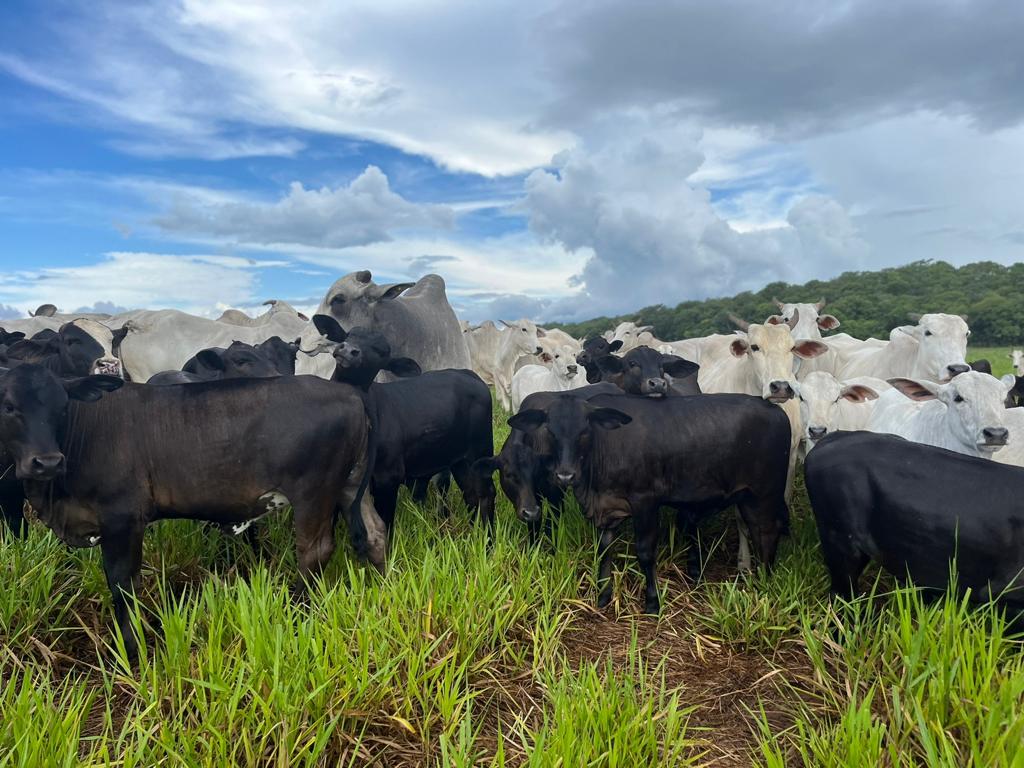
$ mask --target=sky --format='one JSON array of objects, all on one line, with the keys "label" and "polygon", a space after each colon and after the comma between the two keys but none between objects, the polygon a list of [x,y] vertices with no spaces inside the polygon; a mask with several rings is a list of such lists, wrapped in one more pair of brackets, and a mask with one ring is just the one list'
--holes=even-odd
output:
[{"label": "sky", "polygon": [[451,304],[466,319],[529,317],[544,320],[576,320],[758,288],[777,279],[793,283],[927,259],[1013,263],[1024,256],[1024,4],[996,0],[706,1],[409,0],[282,3],[253,0],[162,0],[151,2],[5,0],[0,18],[0,318],[18,316],[46,301],[66,310],[172,307],[213,317],[229,306],[257,312],[266,299],[283,299],[303,309],[315,308],[334,279],[355,269],[370,269],[379,283],[410,281],[432,271],[445,277]]}]

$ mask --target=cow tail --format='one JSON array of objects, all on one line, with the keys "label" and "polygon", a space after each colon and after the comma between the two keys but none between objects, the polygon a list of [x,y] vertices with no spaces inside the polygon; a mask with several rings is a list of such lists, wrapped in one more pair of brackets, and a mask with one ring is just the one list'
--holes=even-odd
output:
[{"label": "cow tail", "polygon": [[375,467],[378,441],[378,426],[376,400],[368,393],[361,390],[357,390],[363,402],[364,408],[368,421],[368,431],[366,448],[367,456],[365,470],[352,505],[348,512],[348,526],[351,543],[359,558],[366,559],[369,553],[369,546],[367,530],[361,514],[361,503],[371,481]]}]

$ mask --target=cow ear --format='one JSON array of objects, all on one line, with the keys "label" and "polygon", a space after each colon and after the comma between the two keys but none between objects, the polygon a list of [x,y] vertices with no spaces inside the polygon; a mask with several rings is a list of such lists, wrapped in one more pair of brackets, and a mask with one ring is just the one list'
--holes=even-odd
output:
[{"label": "cow ear", "polygon": [[538,358],[544,363],[552,363],[553,359],[549,352],[543,352],[538,355]]},{"label": "cow ear", "polygon": [[422,372],[420,367],[415,361],[410,358],[404,357],[390,359],[384,368],[395,375],[403,378],[419,376]]},{"label": "cow ear", "polygon": [[489,480],[495,471],[500,470],[500,460],[496,457],[487,457],[476,460],[471,466],[471,470],[474,474],[483,479]]},{"label": "cow ear", "polygon": [[223,371],[225,366],[223,359],[219,353],[212,349],[204,349],[197,353],[195,357],[197,361],[207,368]]},{"label": "cow ear", "polygon": [[741,357],[747,353],[749,349],[749,344],[747,340],[742,338],[737,338],[732,341],[730,345],[731,354],[736,357]]},{"label": "cow ear", "polygon": [[778,315],[771,315],[766,320],[766,324],[777,325],[783,324],[786,322],[782,316]]},{"label": "cow ear", "polygon": [[84,377],[63,380],[62,383],[69,398],[83,402],[93,402],[100,399],[103,393],[115,391],[123,386],[124,380],[118,377],[106,375],[92,375]]},{"label": "cow ear", "polygon": [[522,411],[510,417],[507,422],[511,428],[528,433],[534,431],[547,422],[547,413],[541,410],[531,409],[530,410]]},{"label": "cow ear", "polygon": [[1017,377],[1013,374],[1005,374],[1000,379],[1001,382],[1008,391],[1016,385],[1017,381]]},{"label": "cow ear", "polygon": [[538,327],[536,329],[538,339],[539,338],[545,338],[547,335],[545,329]]},{"label": "cow ear", "polygon": [[700,367],[698,364],[674,355],[667,355],[665,360],[662,363],[662,370],[667,374],[675,378],[684,378],[698,372]]},{"label": "cow ear", "polygon": [[622,358],[612,355],[604,355],[597,361],[600,368],[606,371],[614,373],[622,372],[624,365]]},{"label": "cow ear", "polygon": [[406,290],[414,286],[416,283],[398,283],[386,287],[380,297],[382,300],[387,299],[393,299],[398,297]]},{"label": "cow ear", "polygon": [[886,380],[892,387],[913,400],[920,401],[935,399],[937,396],[935,389],[935,385],[925,382],[904,378],[895,378]]},{"label": "cow ear", "polygon": [[825,343],[814,340],[802,340],[793,346],[793,352],[799,357],[805,359],[810,359],[821,355],[828,351],[829,347]]},{"label": "cow ear", "polygon": [[869,387],[862,385],[850,385],[843,388],[839,396],[851,402],[860,403],[878,398],[877,391]]},{"label": "cow ear", "polygon": [[840,321],[835,316],[828,314],[824,315],[820,315],[817,320],[818,327],[822,330],[833,330],[840,327]]},{"label": "cow ear", "polygon": [[338,343],[343,343],[347,337],[347,333],[335,319],[328,315],[318,314],[313,316],[313,323],[320,334],[331,341]]},{"label": "cow ear", "polygon": [[623,345],[623,340],[615,340],[609,343],[609,351],[612,352],[618,351]]},{"label": "cow ear", "polygon": [[604,407],[602,408],[597,408],[588,413],[588,421],[592,424],[607,430],[614,430],[631,422],[632,418],[626,414],[618,410],[611,408]]}]

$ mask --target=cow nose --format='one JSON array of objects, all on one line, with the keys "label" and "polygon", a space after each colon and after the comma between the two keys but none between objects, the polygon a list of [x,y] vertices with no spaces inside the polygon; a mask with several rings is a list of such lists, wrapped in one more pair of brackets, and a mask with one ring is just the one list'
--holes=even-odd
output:
[{"label": "cow nose", "polygon": [[33,476],[42,479],[51,478],[63,472],[65,459],[63,455],[59,453],[49,454],[39,455],[32,458],[30,469]]},{"label": "cow nose", "polygon": [[570,472],[566,473],[560,472],[555,474],[558,481],[561,485],[568,485],[572,481],[574,477],[574,473]]},{"label": "cow nose", "polygon": [[535,350],[535,354],[540,354],[543,352],[543,348],[539,346],[537,346]]},{"label": "cow nose", "polygon": [[811,440],[818,440],[825,436],[827,432],[827,427],[814,426],[810,426],[808,429],[808,434]]},{"label": "cow nose", "polygon": [[570,374],[574,374],[577,373],[578,369],[576,365],[572,364],[571,364],[567,366],[567,370]]},{"label": "cow nose", "polygon": [[959,374],[964,373],[970,370],[969,366],[965,364],[952,364],[947,366],[949,373],[950,378],[954,377]]},{"label": "cow nose", "polygon": [[519,508],[519,516],[522,521],[527,522],[534,522],[540,518],[540,508]]},{"label": "cow nose", "polygon": [[789,383],[785,381],[772,381],[769,385],[770,399],[787,400],[793,397],[794,393]]},{"label": "cow nose", "polygon": [[646,386],[647,392],[652,394],[659,393],[664,393],[667,389],[667,382],[662,378],[656,377],[654,378],[650,378],[646,380]]},{"label": "cow nose", "polygon": [[1005,445],[1008,439],[1009,431],[1007,428],[997,427],[987,427],[981,430],[987,444],[1000,445]]}]

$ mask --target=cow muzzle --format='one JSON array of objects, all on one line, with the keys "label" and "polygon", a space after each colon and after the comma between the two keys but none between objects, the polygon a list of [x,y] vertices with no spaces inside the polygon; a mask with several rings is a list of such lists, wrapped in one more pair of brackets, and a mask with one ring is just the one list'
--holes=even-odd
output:
[{"label": "cow muzzle", "polygon": [[982,430],[982,441],[978,443],[979,450],[993,452],[1007,445],[1009,434],[1009,429],[1000,427],[987,427]]},{"label": "cow muzzle", "polygon": [[769,385],[769,394],[767,399],[774,403],[783,403],[793,398],[795,394],[790,384],[786,381],[772,381]]},{"label": "cow muzzle", "polygon": [[945,367],[947,375],[945,379],[941,380],[940,383],[947,382],[960,374],[970,371],[970,367],[965,364],[952,364]]},{"label": "cow muzzle", "polygon": [[575,476],[575,472],[564,472],[560,471],[556,473],[556,480],[561,487],[568,487],[572,482]]},{"label": "cow muzzle", "polygon": [[517,510],[519,518],[524,522],[529,523],[535,522],[539,520],[541,516],[540,508],[530,508],[522,507]]},{"label": "cow muzzle", "polygon": [[92,375],[109,375],[123,378],[123,368],[121,360],[114,358],[106,357],[95,360],[92,371]]},{"label": "cow muzzle", "polygon": [[644,396],[654,398],[662,398],[668,393],[668,382],[662,378],[647,378],[644,382],[641,388],[641,392]]},{"label": "cow muzzle", "polygon": [[36,454],[20,464],[16,473],[18,479],[46,482],[64,474],[65,470],[65,457],[60,453]]},{"label": "cow muzzle", "polygon": [[808,437],[812,442],[816,442],[822,439],[826,435],[828,431],[827,427],[813,426],[809,426],[807,430]]}]

